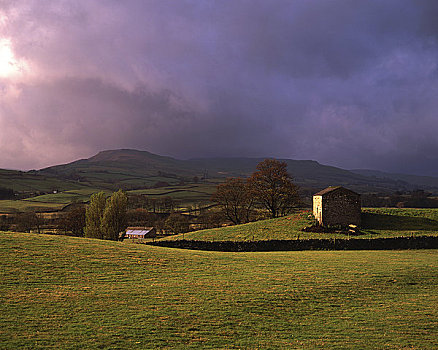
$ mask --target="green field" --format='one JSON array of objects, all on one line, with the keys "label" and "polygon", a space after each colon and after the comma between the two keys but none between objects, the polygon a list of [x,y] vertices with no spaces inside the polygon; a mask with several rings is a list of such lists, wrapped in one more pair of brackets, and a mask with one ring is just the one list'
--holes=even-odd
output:
[{"label": "green field", "polygon": [[[303,232],[302,228],[312,225],[314,220],[310,210],[302,210],[294,214],[284,217],[253,222],[247,224],[211,229],[203,230],[162,238],[165,240],[176,240],[180,239],[210,241],[237,241],[278,239],[279,240],[302,239],[316,238],[320,239],[333,238],[347,238],[348,235],[341,233],[321,233]],[[367,208],[363,210],[361,234],[354,237],[359,238],[370,238],[397,237],[425,235],[429,235],[438,236],[438,209],[407,209]]]},{"label": "green field", "polygon": [[52,203],[34,202],[26,200],[0,200],[0,213],[11,213],[16,212],[35,211],[39,212],[54,211],[60,210],[66,205],[61,203]]},{"label": "green field", "polygon": [[302,228],[313,223],[313,218],[309,211],[300,211],[299,213],[275,219],[263,220],[240,225],[223,227],[190,232],[188,233],[163,238],[163,240],[174,240],[183,239],[209,241],[235,241],[258,240],[281,239],[295,239],[315,235],[311,233],[308,234],[301,231]]},{"label": "green field", "polygon": [[211,196],[216,189],[217,184],[215,181],[210,183],[194,184],[178,186],[171,186],[159,188],[145,189],[135,190],[129,191],[129,193],[136,194],[156,195],[159,196],[164,195],[168,195],[177,192],[186,191],[191,192],[198,193],[202,195]]},{"label": "green field", "polygon": [[323,251],[255,253],[234,253],[191,251],[68,237],[27,234],[0,234],[0,349],[7,349],[233,349],[436,349],[438,344],[438,251]]},{"label": "green field", "polygon": [[152,198],[158,198],[171,197],[177,204],[177,210],[184,210],[191,206],[199,206],[203,207],[212,204],[211,199],[212,194],[215,192],[217,186],[217,182],[209,182],[211,183],[193,184],[178,186],[171,186],[159,188],[134,190],[126,192],[129,194],[146,195]]},{"label": "green field", "polygon": [[[92,194],[102,190],[94,188],[86,188],[84,189],[68,190],[56,193],[52,193],[28,198],[20,200],[0,200],[0,213],[22,212],[29,211],[36,211],[40,212],[45,211],[57,211],[74,202],[87,202]],[[112,191],[105,190],[108,195]]]},{"label": "green field", "polygon": [[25,201],[32,202],[50,203],[69,204],[75,202],[87,202],[92,194],[102,191],[109,195],[113,192],[112,191],[93,188],[95,189],[72,190],[61,192],[42,195],[25,199]]},{"label": "green field", "polygon": [[409,235],[410,233],[419,234],[424,233],[429,234],[434,232],[438,233],[438,209],[392,208],[368,208],[363,210],[363,214],[362,218],[364,229],[368,231],[371,231],[382,234],[389,234],[396,230],[402,235]]},{"label": "green field", "polygon": [[[109,195],[113,191],[105,189],[89,187],[77,189],[62,191],[32,197],[21,200],[0,200],[0,213],[7,213],[19,211],[43,211],[60,210],[65,206],[74,202],[88,202],[91,195],[98,192],[103,191]],[[180,186],[171,186],[158,188],[146,189],[127,191],[127,194],[146,195],[152,198],[158,198],[171,197],[177,204],[177,209],[185,209],[190,206],[198,205],[203,206],[211,204],[210,198],[216,187],[217,183],[205,183],[201,184],[195,184]]]},{"label": "green field", "polygon": [[0,187],[10,188],[17,192],[37,192],[41,191],[48,192],[56,189],[60,190],[77,189],[82,189],[85,185],[79,183],[58,178],[52,175],[38,175],[33,173],[10,170],[0,169]]}]

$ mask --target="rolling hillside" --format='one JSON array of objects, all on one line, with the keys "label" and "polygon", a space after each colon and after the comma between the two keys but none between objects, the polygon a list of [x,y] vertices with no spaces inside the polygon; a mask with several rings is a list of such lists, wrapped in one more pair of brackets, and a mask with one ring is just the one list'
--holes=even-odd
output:
[{"label": "rolling hillside", "polygon": [[[182,180],[191,181],[193,177],[215,179],[239,176],[248,176],[254,171],[256,166],[264,158],[204,158],[183,160],[157,155],[144,151],[124,149],[104,151],[92,157],[67,164],[52,167],[40,170],[38,174],[49,175],[71,180],[76,179],[94,186],[101,186],[109,188],[116,188],[122,186],[134,188],[142,188],[153,185],[159,182],[166,182],[172,185],[178,183]],[[283,159],[288,165],[288,169],[297,184],[310,190],[319,189],[335,184],[345,186],[360,192],[389,192],[397,190],[407,190],[421,188],[438,192],[438,177],[434,183],[433,178],[409,175],[404,178],[380,177],[366,175],[331,166],[323,165],[315,161]]]},{"label": "rolling hillside", "polygon": [[17,192],[50,192],[55,189],[60,190],[72,190],[85,188],[87,184],[81,184],[76,181],[72,181],[63,177],[59,177],[53,174],[40,172],[30,171],[28,172],[13,170],[0,169],[0,187],[9,188]]},{"label": "rolling hillside", "polygon": [[[121,188],[127,190],[134,190],[158,187],[180,186],[186,183],[193,183],[196,177],[202,183],[213,187],[227,177],[248,176],[255,170],[256,166],[264,158],[204,158],[183,160],[157,155],[150,152],[126,149],[103,151],[88,159],[84,159],[35,171],[28,172],[9,170],[0,170],[0,187],[12,189],[23,196],[56,191],[82,190],[89,191],[107,190],[111,191]],[[341,185],[362,193],[389,193],[397,190],[406,191],[420,188],[438,194],[438,178],[409,175],[392,174],[370,171],[350,171],[335,167],[320,164],[316,161],[284,159],[295,181],[301,188],[302,192],[308,196],[316,191],[331,185]]]}]

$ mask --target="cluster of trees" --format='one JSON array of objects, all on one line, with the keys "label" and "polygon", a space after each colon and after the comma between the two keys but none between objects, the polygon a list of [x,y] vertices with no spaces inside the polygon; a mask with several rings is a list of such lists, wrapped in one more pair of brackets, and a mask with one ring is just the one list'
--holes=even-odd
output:
[{"label": "cluster of trees", "polygon": [[163,214],[163,215],[158,214],[150,212],[148,210],[141,208],[131,209],[127,211],[127,221],[130,226],[138,226],[143,227],[152,226],[156,228],[157,232],[161,232],[172,233],[174,234],[188,232],[190,228],[190,221],[188,216],[178,213]]},{"label": "cluster of trees", "polygon": [[185,215],[178,213],[171,213],[167,218],[164,223],[164,228],[165,232],[170,233],[176,234],[189,232],[190,230],[190,224],[189,217]]},{"label": "cluster of trees", "polygon": [[44,222],[44,220],[41,214],[34,212],[24,212],[18,214],[15,219],[17,232],[18,231],[23,232],[29,232],[32,230],[36,230],[39,234]]},{"label": "cluster of trees", "polygon": [[5,216],[0,216],[0,231],[4,231],[11,230],[21,232],[25,232],[36,231],[37,233],[48,232],[61,232],[66,235],[80,236],[84,236],[85,216],[85,206],[82,204],[77,204],[67,211],[53,216],[54,217],[48,217],[42,213],[32,211],[17,213],[13,215]]},{"label": "cluster of trees", "polygon": [[6,215],[0,215],[0,231],[8,231],[10,227],[10,221]]},{"label": "cluster of trees", "polygon": [[257,165],[256,171],[248,179],[236,178],[230,178],[218,186],[212,198],[219,206],[210,210],[199,208],[199,215],[185,215],[174,212],[175,203],[170,196],[159,199],[152,199],[145,196],[134,195],[129,197],[121,190],[112,194],[108,199],[103,191],[92,195],[88,205],[76,205],[57,219],[51,220],[43,219],[42,215],[33,212],[18,214],[12,223],[3,218],[0,224],[5,227],[12,224],[17,230],[28,232],[36,229],[39,233],[41,228],[50,228],[70,235],[112,240],[119,240],[128,225],[133,226],[154,226],[158,232],[173,233],[182,233],[187,232],[193,227],[200,229],[219,227],[225,222],[230,221],[237,225],[254,220],[262,208],[273,218],[288,214],[299,202],[298,191],[287,171],[287,164],[270,158]]},{"label": "cluster of trees", "polygon": [[226,218],[235,224],[240,224],[245,222],[249,222],[252,212],[254,201],[251,191],[249,181],[239,178],[228,178],[225,183],[218,185],[216,192],[212,195],[212,200],[217,203],[223,214]]},{"label": "cluster of trees", "polygon": [[[117,195],[115,194],[110,198],[106,199],[102,193],[93,195],[88,208],[83,204],[77,204],[67,211],[59,214],[52,218],[47,218],[41,213],[31,211],[29,212],[18,213],[12,216],[0,215],[0,231],[6,231],[11,230],[21,232],[54,233],[80,237],[86,236],[87,237],[112,240],[121,239],[120,233],[125,231],[126,226],[150,226],[155,227],[158,232],[174,234],[188,232],[192,223],[196,224],[197,220],[192,217],[178,213],[164,214],[156,214],[141,208],[124,210],[124,201],[120,191]],[[207,226],[202,228],[216,227],[218,226]],[[206,218],[205,214],[201,217]]]},{"label": "cluster of trees", "polygon": [[0,200],[14,199],[15,197],[14,191],[12,189],[8,188],[0,187]]},{"label": "cluster of trees", "polygon": [[123,239],[123,234],[127,226],[128,222],[132,225],[145,226],[155,226],[158,231],[163,231],[175,233],[181,233],[188,232],[190,228],[190,223],[187,216],[177,213],[172,213],[165,218],[161,218],[157,214],[151,213],[144,209],[127,210],[128,199],[126,194],[120,190],[107,199],[103,192],[98,193],[91,196],[89,205],[87,206],[85,214],[85,228],[84,232],[86,237],[113,240],[118,240]]},{"label": "cluster of trees", "polygon": [[123,237],[119,234],[125,231],[127,224],[127,195],[120,189],[107,199],[104,192],[100,192],[92,195],[89,204],[86,208],[85,219],[85,228],[84,232],[86,237],[113,240],[118,240]]},{"label": "cluster of trees", "polygon": [[41,228],[45,225],[46,221],[41,214],[34,212],[22,212],[11,215],[0,215],[0,231],[6,231],[11,230],[21,232],[30,232],[31,230],[35,230],[40,233]]},{"label": "cluster of trees", "polygon": [[272,218],[274,218],[288,214],[299,202],[298,188],[292,181],[292,177],[287,171],[287,163],[272,159],[266,159],[257,165],[256,170],[249,179],[235,178],[228,178],[225,183],[218,185],[216,192],[212,195],[212,200],[217,203],[223,214],[226,218],[235,224],[239,224],[250,221],[255,208],[259,207],[267,210]]},{"label": "cluster of trees", "polygon": [[86,222],[86,210],[85,205],[80,205],[73,208],[62,216],[58,221],[57,225],[59,229],[63,231],[65,235],[71,235],[80,237],[84,236],[84,229]]},{"label": "cluster of trees", "polygon": [[162,198],[151,198],[147,195],[131,194],[128,199],[128,208],[133,209],[138,208],[142,208],[154,213],[167,213],[172,212],[178,203],[170,196],[166,196]]}]

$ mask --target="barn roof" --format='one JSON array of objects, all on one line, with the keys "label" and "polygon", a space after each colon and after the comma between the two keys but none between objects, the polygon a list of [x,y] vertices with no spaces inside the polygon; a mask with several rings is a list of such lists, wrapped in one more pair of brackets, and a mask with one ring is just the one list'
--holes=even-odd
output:
[{"label": "barn roof", "polygon": [[359,194],[355,192],[345,188],[341,186],[330,186],[325,189],[314,194],[314,196],[321,196],[334,191],[341,189],[348,191],[354,194],[359,195]]},{"label": "barn roof", "polygon": [[126,230],[126,234],[132,235],[136,235],[140,236],[145,235],[149,233],[153,230],[153,227],[128,227]]}]

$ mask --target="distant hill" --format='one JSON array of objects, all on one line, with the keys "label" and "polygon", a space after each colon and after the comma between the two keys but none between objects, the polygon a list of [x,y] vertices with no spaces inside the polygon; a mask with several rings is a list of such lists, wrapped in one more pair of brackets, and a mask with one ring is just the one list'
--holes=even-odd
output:
[{"label": "distant hill", "polygon": [[[137,187],[152,186],[158,182],[165,182],[173,184],[183,181],[192,181],[193,177],[213,179],[219,179],[229,177],[246,177],[256,170],[256,165],[265,158],[201,158],[185,160],[180,160],[170,157],[161,156],[144,151],[124,149],[104,151],[92,157],[67,164],[52,167],[40,170],[38,174],[55,175],[70,180],[77,180],[97,186],[108,186],[121,185]],[[408,183],[404,183],[372,178],[331,166],[322,165],[315,161],[282,159],[288,164],[288,170],[293,176],[296,183],[305,188],[319,189],[330,185],[337,184],[351,187],[361,192],[378,191],[385,191],[410,187]]]},{"label": "distant hill", "polygon": [[[265,158],[198,158],[183,160],[157,155],[149,152],[129,149],[103,151],[88,159],[83,159],[66,164],[54,166],[36,171],[26,172],[0,170],[0,187],[12,188],[16,191],[30,191],[34,190],[47,191],[54,189],[75,189],[87,187],[107,189],[133,189],[157,186],[174,185],[185,182],[192,182],[194,178],[222,181],[225,177],[248,176],[255,170],[256,165]],[[303,191],[310,193],[332,185],[342,185],[362,193],[370,193],[374,192],[385,193],[401,190],[423,189],[438,193],[438,178],[411,175],[393,174],[370,170],[346,170],[331,166],[324,165],[312,160],[301,160],[281,159],[287,163],[289,171]]]},{"label": "distant hill", "polygon": [[355,169],[350,171],[357,174],[369,177],[373,177],[379,179],[383,179],[407,182],[408,183],[421,187],[432,188],[438,188],[438,177],[424,176],[413,175],[393,173],[389,173],[375,170],[363,169]]}]

